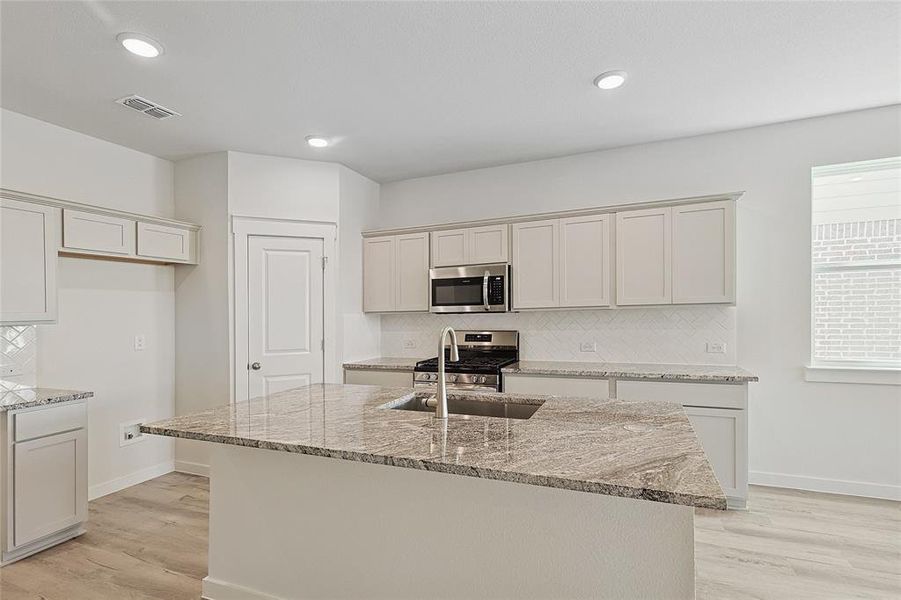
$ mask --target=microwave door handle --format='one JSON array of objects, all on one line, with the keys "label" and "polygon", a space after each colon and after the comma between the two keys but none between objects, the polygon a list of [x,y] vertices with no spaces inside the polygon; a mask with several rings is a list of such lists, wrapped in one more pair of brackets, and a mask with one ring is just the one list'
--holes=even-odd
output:
[{"label": "microwave door handle", "polygon": [[483,301],[484,307],[486,311],[490,311],[489,301],[488,296],[488,289],[489,277],[490,273],[487,269],[484,273],[483,282]]}]

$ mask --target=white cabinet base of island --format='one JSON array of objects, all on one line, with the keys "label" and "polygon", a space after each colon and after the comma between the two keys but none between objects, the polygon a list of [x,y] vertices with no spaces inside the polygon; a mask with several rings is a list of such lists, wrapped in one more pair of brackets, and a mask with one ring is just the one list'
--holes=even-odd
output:
[{"label": "white cabinet base of island", "polygon": [[694,599],[693,507],[531,485],[278,451],[214,444],[211,463],[209,575],[203,580],[203,598],[210,600],[259,600],[314,598],[521,598]]}]

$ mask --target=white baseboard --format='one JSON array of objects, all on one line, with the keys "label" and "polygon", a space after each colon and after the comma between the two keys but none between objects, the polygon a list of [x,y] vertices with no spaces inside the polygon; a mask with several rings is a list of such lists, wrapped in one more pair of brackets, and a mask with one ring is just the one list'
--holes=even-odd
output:
[{"label": "white baseboard", "polygon": [[175,468],[174,461],[165,461],[149,467],[148,467],[127,475],[105,482],[91,486],[88,491],[89,500],[93,500],[160,476],[172,472]]},{"label": "white baseboard", "polygon": [[884,499],[901,501],[901,486],[854,481],[840,480],[786,474],[752,471],[749,475],[749,483],[753,485],[796,489],[828,493]]},{"label": "white baseboard", "polygon": [[285,600],[278,597],[266,594],[241,586],[213,579],[208,576],[202,580],[202,600]]},{"label": "white baseboard", "polygon": [[202,476],[205,477],[209,477],[209,465],[201,463],[180,460],[176,460],[174,464],[174,470],[179,472]]}]

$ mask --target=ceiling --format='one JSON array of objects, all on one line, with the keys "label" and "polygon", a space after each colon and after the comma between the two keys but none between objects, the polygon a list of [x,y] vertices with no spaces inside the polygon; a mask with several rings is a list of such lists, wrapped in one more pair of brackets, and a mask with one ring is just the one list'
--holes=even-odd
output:
[{"label": "ceiling", "polygon": [[[380,182],[615,147],[897,103],[901,100],[900,3],[809,2],[543,2],[539,3],[425,2],[1,2],[0,7],[0,103],[2,107],[169,159],[213,151],[230,150],[340,162]],[[116,43],[116,35],[127,30],[155,37],[166,49],[161,58],[149,60],[130,55]],[[159,122],[112,102],[128,94],[139,94],[185,115]],[[622,68],[630,74],[625,87],[604,93],[591,85],[596,74]],[[311,133],[330,136],[334,143],[322,151],[309,148],[303,139]]]}]

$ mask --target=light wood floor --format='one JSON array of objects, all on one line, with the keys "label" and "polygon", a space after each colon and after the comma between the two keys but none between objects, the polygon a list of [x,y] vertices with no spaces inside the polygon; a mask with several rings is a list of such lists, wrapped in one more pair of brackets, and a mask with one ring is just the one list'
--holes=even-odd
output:
[{"label": "light wood floor", "polygon": [[[696,511],[697,597],[702,600],[753,599],[841,599],[862,598],[901,599],[901,503],[768,488],[752,487],[749,512]],[[89,532],[77,539],[0,569],[0,600],[52,600],[199,599],[201,578],[206,574],[208,487],[205,479],[174,472],[90,503]]]}]

